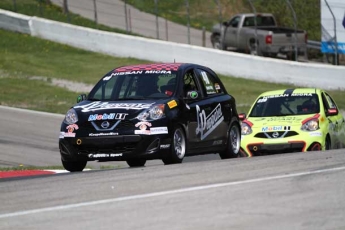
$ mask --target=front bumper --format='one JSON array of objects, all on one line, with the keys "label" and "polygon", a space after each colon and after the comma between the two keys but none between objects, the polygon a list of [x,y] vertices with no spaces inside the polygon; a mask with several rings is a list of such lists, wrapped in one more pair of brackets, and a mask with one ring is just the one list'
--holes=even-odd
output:
[{"label": "front bumper", "polygon": [[67,137],[59,139],[59,147],[62,158],[67,159],[75,159],[73,160],[81,159],[91,161],[97,160],[100,161],[120,161],[135,158],[158,159],[167,154],[170,147],[170,137],[167,135],[118,135],[120,136],[92,137]]},{"label": "front bumper", "polygon": [[315,151],[324,149],[325,143],[325,139],[321,136],[311,136],[307,138],[296,137],[271,139],[256,138],[251,135],[247,136],[242,135],[241,144],[241,153],[249,157],[256,156],[268,155],[285,153],[300,152]]}]

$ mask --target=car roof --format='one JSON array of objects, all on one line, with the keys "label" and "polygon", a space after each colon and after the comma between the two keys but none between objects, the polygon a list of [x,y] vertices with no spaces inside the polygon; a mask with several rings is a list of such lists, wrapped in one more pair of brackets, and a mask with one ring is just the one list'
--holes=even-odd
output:
[{"label": "car roof", "polygon": [[261,96],[258,97],[273,95],[284,94],[301,93],[320,93],[320,89],[316,88],[292,88],[290,89],[281,89],[277,90],[267,91],[259,95]]},{"label": "car roof", "polygon": [[151,63],[147,64],[142,64],[132,65],[122,66],[114,69],[113,71],[116,72],[136,71],[146,70],[159,71],[165,70],[166,71],[177,71],[182,68],[184,68],[190,66],[198,66],[202,67],[200,65],[189,63]]}]

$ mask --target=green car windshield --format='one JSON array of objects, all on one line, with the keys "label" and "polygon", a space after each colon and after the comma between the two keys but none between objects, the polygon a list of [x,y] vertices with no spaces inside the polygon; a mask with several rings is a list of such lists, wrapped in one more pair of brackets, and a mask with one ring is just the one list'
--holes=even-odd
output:
[{"label": "green car windshield", "polygon": [[172,71],[168,74],[164,73],[146,73],[142,71],[136,71],[140,73],[124,72],[116,73],[111,72],[102,78],[91,91],[89,95],[88,100],[99,100],[103,101],[124,100],[135,100],[154,99],[167,98],[171,96],[176,89],[176,72]]},{"label": "green car windshield", "polygon": [[320,113],[320,107],[319,100],[317,94],[309,93],[304,94],[282,94],[265,96],[259,97],[252,108],[249,117],[261,117],[282,116],[299,115]]}]

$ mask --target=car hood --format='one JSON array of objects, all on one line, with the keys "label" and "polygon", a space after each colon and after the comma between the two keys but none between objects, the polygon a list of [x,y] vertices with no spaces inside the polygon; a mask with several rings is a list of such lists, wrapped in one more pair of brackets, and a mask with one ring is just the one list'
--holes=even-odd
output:
[{"label": "car hood", "polygon": [[295,127],[299,129],[301,127],[302,123],[305,119],[311,118],[315,116],[317,116],[317,114],[305,114],[307,115],[287,116],[263,117],[249,117],[244,121],[248,121],[253,124],[252,128],[257,129],[263,129],[267,131],[277,131],[286,129],[288,127],[293,128]]},{"label": "car hood", "polygon": [[79,103],[73,107],[77,113],[80,120],[87,120],[91,121],[94,120],[123,119],[130,119],[134,118],[143,111],[147,109],[156,104],[166,103],[171,100],[164,99],[162,100],[141,100],[135,101],[131,100],[125,101],[84,101]]}]

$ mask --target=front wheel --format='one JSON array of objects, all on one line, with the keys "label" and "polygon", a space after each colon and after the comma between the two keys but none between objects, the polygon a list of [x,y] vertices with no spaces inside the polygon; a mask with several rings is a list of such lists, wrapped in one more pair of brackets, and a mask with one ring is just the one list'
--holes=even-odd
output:
[{"label": "front wheel", "polygon": [[227,146],[226,150],[219,153],[221,159],[235,158],[241,156],[239,155],[240,145],[240,140],[241,136],[239,126],[237,122],[235,121],[233,121],[230,126],[230,130],[229,130]]},{"label": "front wheel", "polygon": [[83,170],[85,167],[87,163],[87,161],[86,160],[72,161],[61,159],[62,164],[64,168],[68,171],[72,172],[76,172],[83,171]]},{"label": "front wheel", "polygon": [[170,152],[168,156],[162,159],[162,160],[165,165],[172,164],[181,163],[183,160],[186,153],[186,138],[184,132],[181,127],[176,127],[173,132],[172,144],[171,145]]}]

